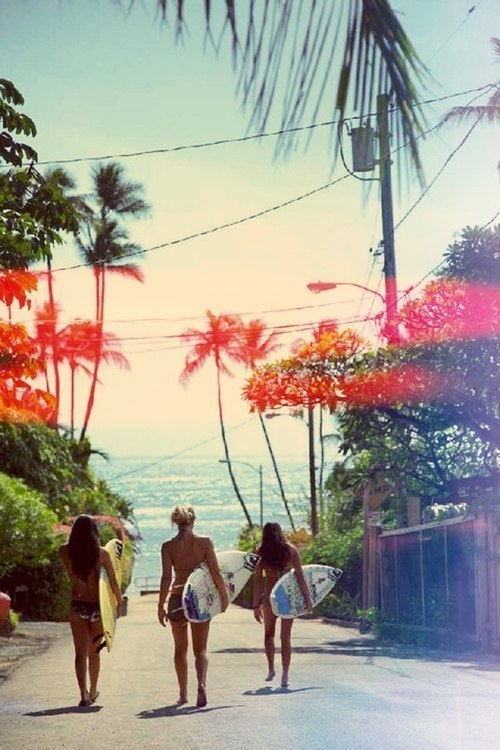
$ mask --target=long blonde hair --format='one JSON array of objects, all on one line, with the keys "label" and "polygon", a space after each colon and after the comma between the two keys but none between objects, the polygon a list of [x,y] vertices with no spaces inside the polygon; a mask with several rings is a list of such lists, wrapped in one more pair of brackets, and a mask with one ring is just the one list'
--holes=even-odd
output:
[{"label": "long blonde hair", "polygon": [[171,517],[172,522],[176,524],[180,528],[187,526],[193,525],[196,518],[196,515],[193,507],[189,504],[183,504],[181,505],[177,505],[172,512]]}]

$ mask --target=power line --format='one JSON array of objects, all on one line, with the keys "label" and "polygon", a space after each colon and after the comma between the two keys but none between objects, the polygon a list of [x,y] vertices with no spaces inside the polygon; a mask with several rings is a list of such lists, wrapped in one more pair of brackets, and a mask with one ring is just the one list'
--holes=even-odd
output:
[{"label": "power line", "polygon": [[[338,125],[340,121],[336,120],[330,120],[308,125],[262,133],[258,133],[234,138],[222,138],[210,141],[191,144],[185,144],[169,147],[111,154],[106,154],[98,156],[73,157],[65,159],[52,159],[37,162],[37,166],[49,166],[55,164],[73,164],[85,162],[104,161],[115,159],[124,159],[181,152],[181,151],[202,149],[247,142],[255,140],[278,137],[284,135]],[[469,94],[483,92],[495,88],[496,84],[489,83],[482,86],[419,102],[419,106],[426,106],[446,101],[450,99]],[[369,113],[362,115],[353,115],[346,119],[350,121],[357,121],[371,117],[375,117],[377,113]],[[395,107],[389,109],[390,113],[397,111]],[[4,169],[8,165],[0,165]],[[28,166],[28,163],[23,165]]]},{"label": "power line", "polygon": [[[306,193],[283,202],[280,204],[262,210],[241,218],[204,230],[154,246],[145,249],[127,253],[121,256],[122,259],[145,254],[160,249],[172,246],[215,233],[222,230],[236,226],[279,210],[317,194],[337,184],[350,177],[347,173],[341,177],[312,190]],[[75,265],[53,269],[53,272],[65,271],[88,267],[88,264],[75,264]]]},{"label": "power line", "polygon": [[[109,482],[123,477],[142,472],[146,469],[156,466],[166,461],[174,459],[197,448],[207,445],[220,437],[220,435],[215,435],[193,445],[187,447],[177,452],[161,458],[149,463],[142,464],[137,468],[116,474],[106,479]],[[251,417],[251,418],[232,427],[227,427],[225,432],[230,433],[256,420],[256,416]]]},{"label": "power line", "polygon": [[395,232],[408,217],[427,194],[444,171],[455,155],[459,152],[471,135],[473,131],[479,123],[483,115],[480,115],[463,138],[458,145],[449,155],[430,183],[422,192],[418,198],[408,210],[394,227]]}]

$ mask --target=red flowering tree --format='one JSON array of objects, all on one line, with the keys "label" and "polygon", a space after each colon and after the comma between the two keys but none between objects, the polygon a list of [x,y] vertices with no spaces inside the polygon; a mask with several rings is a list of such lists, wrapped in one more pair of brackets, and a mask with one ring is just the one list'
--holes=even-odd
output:
[{"label": "red flowering tree", "polygon": [[250,405],[250,411],[264,412],[284,407],[307,409],[308,415],[309,432],[311,528],[313,534],[317,534],[318,528],[313,438],[313,411],[316,406],[326,407],[333,411],[345,400],[343,385],[345,377],[366,345],[356,333],[350,330],[341,331],[335,326],[323,324],[313,335],[313,341],[300,343],[290,357],[256,368],[243,388],[243,397]]},{"label": "red flowering tree", "polygon": [[400,310],[398,324],[404,340],[398,351],[382,349],[363,358],[356,371],[343,385],[348,407],[339,413],[345,454],[360,455],[364,452],[370,453],[370,464],[386,476],[404,483],[407,493],[422,496],[428,504],[436,498],[450,502],[468,501],[493,489],[498,481],[498,451],[500,447],[500,425],[498,402],[498,375],[500,306],[498,258],[500,251],[500,230],[464,230],[461,239],[447,250],[445,266],[438,279],[429,283],[418,298],[409,302]]}]

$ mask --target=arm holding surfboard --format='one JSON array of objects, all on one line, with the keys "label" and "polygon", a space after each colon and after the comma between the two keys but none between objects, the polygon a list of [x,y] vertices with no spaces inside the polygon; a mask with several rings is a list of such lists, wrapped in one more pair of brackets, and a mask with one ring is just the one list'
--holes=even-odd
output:
[{"label": "arm holding surfboard", "polygon": [[122,604],[122,596],[120,586],[117,579],[115,568],[113,564],[108,550],[101,546],[100,551],[100,566],[104,568],[108,575],[112,590],[116,600],[117,611],[119,614]]},{"label": "arm holding surfboard", "polygon": [[306,603],[307,611],[313,610],[313,604],[308,586],[304,574],[299,552],[296,548],[292,546],[291,555],[291,562],[298,582]]},{"label": "arm holding surfboard", "polygon": [[[289,550],[289,565],[286,567],[290,570],[293,569],[298,583],[307,607],[307,611],[313,609],[313,604],[307,583],[305,579],[299,552],[294,545],[287,543]],[[255,619],[259,622],[263,621],[261,606],[260,604],[264,580],[264,564],[260,559],[254,574],[253,595],[253,609]],[[266,570],[266,576],[267,580],[266,593],[268,597],[272,587],[279,577],[280,572],[270,570]]]},{"label": "arm holding surfboard", "polygon": [[208,540],[209,542],[207,553],[206,562],[215,584],[216,584],[221,603],[221,612],[224,612],[227,608],[229,604],[229,597],[227,589],[223,579],[211,540]]}]

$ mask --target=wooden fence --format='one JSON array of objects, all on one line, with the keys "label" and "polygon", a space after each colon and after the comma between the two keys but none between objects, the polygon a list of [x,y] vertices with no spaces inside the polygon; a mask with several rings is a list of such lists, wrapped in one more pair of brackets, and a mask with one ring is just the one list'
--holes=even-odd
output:
[{"label": "wooden fence", "polygon": [[366,528],[365,543],[366,566],[365,606],[378,606],[384,621],[409,629],[439,633],[460,644],[476,644],[484,649],[500,651],[500,506],[488,506],[470,517],[452,519],[388,531],[370,527]]}]

